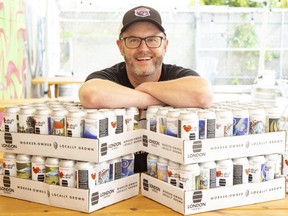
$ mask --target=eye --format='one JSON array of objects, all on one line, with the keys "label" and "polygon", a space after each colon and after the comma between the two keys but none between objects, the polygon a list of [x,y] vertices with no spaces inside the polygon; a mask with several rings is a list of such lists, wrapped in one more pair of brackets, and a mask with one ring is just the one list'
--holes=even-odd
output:
[{"label": "eye", "polygon": [[139,42],[139,38],[128,38],[128,42],[131,43],[138,43]]}]

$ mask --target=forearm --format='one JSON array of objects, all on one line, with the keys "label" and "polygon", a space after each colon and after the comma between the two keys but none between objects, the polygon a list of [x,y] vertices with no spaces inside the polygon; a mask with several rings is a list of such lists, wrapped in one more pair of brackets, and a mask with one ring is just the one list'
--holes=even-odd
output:
[{"label": "forearm", "polygon": [[83,84],[79,90],[79,98],[82,105],[87,108],[115,108],[128,107],[135,106],[139,108],[144,109],[151,105],[162,104],[162,102],[148,94],[144,92],[137,91],[120,85],[108,80],[94,79],[88,81]]},{"label": "forearm", "polygon": [[213,100],[213,92],[212,88],[210,84],[206,79],[199,77],[186,77],[182,78],[169,81],[157,82],[150,82],[144,83],[140,85],[135,89],[149,94],[168,105],[175,107],[193,107],[208,108],[212,106]]}]

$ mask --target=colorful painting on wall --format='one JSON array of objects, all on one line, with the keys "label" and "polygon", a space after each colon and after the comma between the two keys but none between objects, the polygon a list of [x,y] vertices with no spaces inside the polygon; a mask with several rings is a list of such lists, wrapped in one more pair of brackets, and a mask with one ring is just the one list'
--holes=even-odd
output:
[{"label": "colorful painting on wall", "polygon": [[24,98],[25,94],[24,78],[24,74],[26,67],[25,43],[26,39],[25,22],[25,17],[23,4],[23,0],[0,0],[0,101],[6,99],[11,99]]}]

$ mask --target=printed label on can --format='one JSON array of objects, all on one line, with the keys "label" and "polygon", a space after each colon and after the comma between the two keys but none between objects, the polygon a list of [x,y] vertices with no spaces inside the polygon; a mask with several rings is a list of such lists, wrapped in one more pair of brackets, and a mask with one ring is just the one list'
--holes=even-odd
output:
[{"label": "printed label on can", "polygon": [[45,134],[50,135],[52,134],[51,121],[51,117],[43,116],[35,116],[35,134]]},{"label": "printed label on can", "polygon": [[200,175],[200,189],[207,189],[216,188],[216,168],[210,168],[212,169],[206,168],[201,168]]},{"label": "printed label on can", "polygon": [[194,120],[179,120],[178,123],[179,130],[178,135],[179,138],[186,140],[197,140],[199,137],[199,132],[198,128],[199,124],[198,118],[196,121],[196,119]]},{"label": "printed label on can", "polygon": [[179,167],[171,166],[168,165],[168,183],[174,186],[179,187]]},{"label": "printed label on can", "polygon": [[5,132],[18,132],[18,114],[14,113],[13,114],[5,113],[4,112],[4,117],[3,119]]},{"label": "printed label on can", "polygon": [[67,117],[51,117],[51,121],[52,135],[65,136],[66,136],[67,125],[66,118]]},{"label": "printed label on can", "polygon": [[29,114],[19,114],[19,125],[18,132],[21,133],[34,133],[35,129],[35,127],[34,116]]},{"label": "printed label on can", "polygon": [[15,159],[5,159],[4,157],[3,162],[3,173],[4,175],[16,177],[17,176],[16,161]]},{"label": "printed label on can", "polygon": [[216,187],[220,187],[231,186],[233,185],[233,166],[229,167],[222,167],[218,166],[217,168],[216,175]]},{"label": "printed label on can", "polygon": [[241,184],[245,184],[249,182],[248,181],[249,168],[243,165],[239,164],[234,164],[233,167],[233,185]]},{"label": "printed label on can", "polygon": [[165,182],[168,182],[168,167],[167,163],[157,162],[157,177],[160,181],[161,180]]},{"label": "printed label on can", "polygon": [[92,172],[92,170],[76,170],[76,182],[77,188],[82,189],[88,189],[93,187],[94,186],[95,186],[96,177],[96,172]]},{"label": "printed label on can", "polygon": [[195,190],[199,190],[200,188],[200,175],[195,175],[193,172],[189,171],[179,170],[179,187],[183,189],[188,191]]},{"label": "printed label on can", "polygon": [[134,174],[134,159],[126,159],[122,158],[122,177],[126,177]]},{"label": "printed label on can", "polygon": [[178,135],[178,118],[169,118],[167,117],[166,121],[166,125],[167,135],[175,137],[179,136]]},{"label": "printed label on can", "polygon": [[110,163],[109,178],[110,181],[116,180],[121,178],[122,176],[122,162],[120,161],[121,162]]},{"label": "printed label on can", "polygon": [[46,168],[44,163],[32,162],[32,180],[38,181],[45,182],[45,178]]},{"label": "printed label on can", "polygon": [[59,185],[59,167],[57,166],[49,166],[45,165],[46,172],[45,175],[45,183],[49,184],[58,185]]},{"label": "printed label on can", "polygon": [[233,120],[234,121],[233,124],[233,135],[236,136],[247,135],[249,130],[249,118],[240,118],[234,117]]},{"label": "printed label on can", "polygon": [[248,179],[249,183],[257,183],[264,182],[266,177],[265,166],[265,164],[253,162],[249,162],[249,175]]},{"label": "printed label on can", "polygon": [[157,159],[151,159],[147,158],[147,174],[153,177],[157,178]]},{"label": "printed label on can", "polygon": [[109,182],[110,178],[109,179],[110,169],[110,164],[106,163],[100,163],[102,164],[97,164],[95,170],[96,168],[96,172],[98,175],[97,184],[103,184],[107,182]]},{"label": "printed label on can", "polygon": [[27,179],[31,179],[31,162],[16,162],[17,174],[17,178]]},{"label": "printed label on can", "polygon": [[84,123],[84,119],[76,118],[67,118],[67,137],[83,137]]},{"label": "printed label on can", "polygon": [[59,167],[59,174],[60,186],[66,187],[75,188],[76,184],[75,183],[75,168],[73,167]]}]

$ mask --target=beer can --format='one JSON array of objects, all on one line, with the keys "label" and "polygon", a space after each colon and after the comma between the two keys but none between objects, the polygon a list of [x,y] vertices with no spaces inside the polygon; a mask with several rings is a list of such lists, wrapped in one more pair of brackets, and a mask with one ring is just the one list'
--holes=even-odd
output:
[{"label": "beer can", "polygon": [[265,167],[266,181],[272,180],[280,177],[281,173],[281,156],[280,158],[279,154],[271,154],[269,155],[265,155]]},{"label": "beer can", "polygon": [[168,183],[174,186],[179,187],[179,170],[180,164],[173,161],[169,160],[168,165]]},{"label": "beer can", "polygon": [[24,107],[20,108],[19,115],[19,123],[18,132],[21,133],[34,133],[35,131],[35,125],[34,118],[35,108],[28,106],[29,107]]},{"label": "beer can", "polygon": [[231,110],[223,109],[216,109],[215,112],[216,117],[215,128],[215,136],[216,138],[221,137],[226,137],[233,136],[233,115]]},{"label": "beer can", "polygon": [[66,136],[69,137],[79,137],[77,138],[83,137],[84,123],[85,112],[84,112],[80,110],[69,110],[67,116],[67,132]]},{"label": "beer can", "polygon": [[200,168],[199,164],[195,163],[196,164],[180,165],[179,172],[179,187],[187,191],[195,190],[199,190],[200,188]]},{"label": "beer can", "polygon": [[57,108],[52,110],[51,119],[51,123],[52,135],[62,136],[66,136],[67,126],[67,117],[68,111],[65,109]]},{"label": "beer can", "polygon": [[281,114],[279,108],[275,106],[270,106],[272,107],[266,107],[264,108],[265,112],[266,119],[265,124],[265,132],[267,133],[272,132],[276,132],[280,130],[279,126],[279,122]]},{"label": "beer can", "polygon": [[114,109],[114,110],[116,117],[116,128],[115,133],[118,134],[123,133],[127,131],[127,127],[126,127],[127,125],[125,124],[126,114],[126,109],[122,108],[123,109]]},{"label": "beer can", "polygon": [[75,161],[71,160],[68,160],[62,159],[59,164],[59,180],[60,186],[64,187],[75,188],[76,186],[75,177]]},{"label": "beer can", "polygon": [[95,164],[95,167],[94,167],[96,174],[96,185],[102,184],[106,183],[110,181],[110,164],[106,161],[103,162]]},{"label": "beer can", "polygon": [[166,121],[166,125],[167,135],[174,137],[178,137],[178,118],[180,114],[180,111],[176,110],[172,109],[174,110],[169,110],[167,114]]},{"label": "beer can", "polygon": [[45,182],[45,175],[46,171],[45,164],[45,157],[39,156],[34,155],[31,159],[32,173],[32,180],[36,181]]},{"label": "beer can", "polygon": [[198,114],[199,122],[199,139],[204,139],[215,138],[216,119],[216,116],[214,112],[210,110],[200,110],[196,113]]},{"label": "beer can", "polygon": [[249,113],[247,109],[241,108],[234,108],[232,109],[233,117],[233,136],[248,135],[249,131]]},{"label": "beer can", "polygon": [[45,171],[46,169],[45,176],[45,183],[52,185],[59,185],[59,159],[57,158],[46,158],[45,165]]},{"label": "beer can", "polygon": [[162,181],[167,182],[168,182],[168,159],[167,159],[163,157],[158,157],[157,164],[157,178]]},{"label": "beer can", "polygon": [[105,118],[104,114],[102,112],[96,111],[92,111],[90,112],[86,112],[85,118],[84,131],[84,138],[95,139],[108,136],[108,118]]},{"label": "beer can", "polygon": [[249,171],[248,182],[251,183],[255,183],[264,182],[266,179],[265,164],[265,160],[264,156],[253,156],[248,158],[249,162]]},{"label": "beer can", "polygon": [[78,161],[75,166],[76,174],[76,187],[79,189],[88,189],[94,187],[96,184],[96,173],[95,168],[93,163],[81,161]]},{"label": "beer can", "polygon": [[16,164],[17,178],[27,179],[31,179],[31,156],[29,155],[22,154],[18,154],[16,157]]},{"label": "beer can", "polygon": [[17,106],[8,106],[4,108],[3,116],[4,126],[5,132],[18,132],[18,124],[19,114],[20,108]]},{"label": "beer can", "polygon": [[34,118],[35,122],[35,134],[43,134],[50,135],[52,134],[51,121],[51,116],[52,112],[50,108],[46,107],[39,107],[37,108],[36,109]]},{"label": "beer can", "polygon": [[156,115],[156,132],[162,134],[167,134],[167,130],[166,126],[167,122],[167,114],[170,108],[165,107],[161,107],[157,110]]},{"label": "beer can", "polygon": [[231,159],[223,159],[225,160],[220,160],[216,161],[216,187],[221,187],[232,186],[233,184],[233,163]]},{"label": "beer can", "polygon": [[179,127],[178,134],[177,138],[178,137],[184,140],[198,140],[199,138],[199,121],[197,113],[190,111],[183,111],[185,112],[181,112],[178,118],[178,129]]},{"label": "beer can", "polygon": [[233,185],[241,184],[245,184],[248,183],[249,167],[249,165],[248,158],[244,157],[240,158],[237,158],[233,159]]},{"label": "beer can", "polygon": [[213,161],[207,161],[209,162],[204,162],[200,163],[200,188],[201,190],[208,189],[216,188],[216,163]]},{"label": "beer can", "polygon": [[110,169],[109,167],[109,181],[113,181],[121,178],[122,176],[122,164],[121,157],[119,157],[108,161]]},{"label": "beer can", "polygon": [[158,156],[154,155],[150,153],[147,156],[147,174],[155,178],[157,178],[157,166]]},{"label": "beer can", "polygon": [[139,121],[139,111],[137,107],[130,107],[126,109],[126,120],[125,120],[127,127],[127,131],[130,131],[139,129],[138,125]]},{"label": "beer can", "polygon": [[3,157],[2,167],[3,171],[2,170],[3,175],[5,175],[15,177],[17,176],[16,161],[16,154],[12,153],[4,152]]},{"label": "beer can", "polygon": [[287,151],[283,153],[282,158],[282,173],[283,175],[286,179],[286,194],[288,191],[288,151]]},{"label": "beer can", "polygon": [[149,106],[146,112],[146,129],[150,131],[156,132],[157,131],[156,128],[156,114],[158,110],[161,107],[159,106]]},{"label": "beer can", "polygon": [[266,120],[265,113],[264,109],[259,107],[260,108],[254,107],[250,107],[248,108],[249,114],[249,134],[261,134],[265,133],[265,122]]},{"label": "beer can", "polygon": [[112,136],[115,135],[116,131],[117,122],[116,121],[116,116],[114,111],[110,109],[100,109],[99,111],[103,113],[105,117],[106,119],[107,117],[108,123],[108,136]]},{"label": "beer can", "polygon": [[134,154],[129,154],[121,157],[122,165],[122,177],[126,177],[134,174]]}]

